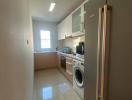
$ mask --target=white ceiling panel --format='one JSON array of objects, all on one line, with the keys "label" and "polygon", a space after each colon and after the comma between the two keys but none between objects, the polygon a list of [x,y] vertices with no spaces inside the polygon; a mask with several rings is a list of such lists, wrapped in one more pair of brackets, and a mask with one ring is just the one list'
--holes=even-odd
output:
[{"label": "white ceiling panel", "polygon": [[50,2],[50,0],[30,0],[31,7],[30,5],[31,12],[33,19],[42,20],[53,22],[57,22],[56,23],[60,21],[64,18],[76,8],[85,0],[55,0],[56,4],[55,9],[54,8],[53,12],[49,12]]}]

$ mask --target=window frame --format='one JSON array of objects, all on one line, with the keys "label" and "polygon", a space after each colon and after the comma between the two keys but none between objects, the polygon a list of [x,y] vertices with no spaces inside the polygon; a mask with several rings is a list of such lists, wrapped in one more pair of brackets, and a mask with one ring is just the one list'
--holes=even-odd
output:
[{"label": "window frame", "polygon": [[[41,49],[50,49],[51,47],[51,32],[48,30],[40,30],[40,45]],[[41,44],[44,43],[42,41],[49,41],[49,43],[48,46],[44,47],[45,46]],[[48,36],[49,35],[48,37],[50,38],[43,38],[44,36],[44,32],[48,32],[47,33],[49,32]],[[42,35],[43,33],[43,37]],[[48,42],[47,42],[47,43],[48,43]]]}]

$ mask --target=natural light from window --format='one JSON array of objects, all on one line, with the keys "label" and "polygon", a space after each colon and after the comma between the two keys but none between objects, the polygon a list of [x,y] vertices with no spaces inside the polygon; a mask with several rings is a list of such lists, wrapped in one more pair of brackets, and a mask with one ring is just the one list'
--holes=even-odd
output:
[{"label": "natural light from window", "polygon": [[52,94],[53,90],[52,87],[47,87],[43,88],[43,94],[42,94],[43,96],[43,100],[51,100],[53,96],[53,92]]},{"label": "natural light from window", "polygon": [[50,31],[46,31],[42,30],[40,31],[41,43],[41,47],[42,49],[46,49],[47,47],[47,49],[51,47],[50,43],[51,45],[50,40]]}]

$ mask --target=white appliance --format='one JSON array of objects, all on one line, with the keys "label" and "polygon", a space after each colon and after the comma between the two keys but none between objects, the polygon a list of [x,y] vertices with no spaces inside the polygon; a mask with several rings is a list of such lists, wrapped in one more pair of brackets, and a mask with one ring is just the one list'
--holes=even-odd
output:
[{"label": "white appliance", "polygon": [[84,62],[83,61],[75,60],[74,58],[73,63],[73,88],[82,99],[84,98]]}]

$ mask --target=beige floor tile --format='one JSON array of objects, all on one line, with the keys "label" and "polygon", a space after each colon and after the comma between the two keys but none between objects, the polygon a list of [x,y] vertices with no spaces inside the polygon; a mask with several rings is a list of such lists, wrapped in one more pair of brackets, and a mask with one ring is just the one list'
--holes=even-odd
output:
[{"label": "beige floor tile", "polygon": [[73,89],[71,83],[69,83],[69,82],[57,69],[54,69],[50,70],[46,70],[35,72],[35,76],[34,89],[34,96],[35,100],[81,100],[74,90]]}]

